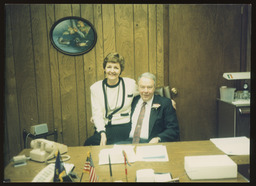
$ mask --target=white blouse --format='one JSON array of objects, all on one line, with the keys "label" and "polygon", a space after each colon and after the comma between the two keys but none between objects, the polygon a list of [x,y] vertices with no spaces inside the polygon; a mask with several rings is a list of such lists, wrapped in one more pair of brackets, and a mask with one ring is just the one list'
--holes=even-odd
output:
[{"label": "white blouse", "polygon": [[107,83],[103,80],[98,81],[90,87],[91,93],[91,99],[92,115],[97,132],[105,131],[105,125],[107,125],[110,120],[106,117],[110,114],[116,109],[120,108],[120,110],[113,114],[111,121],[111,125],[125,124],[130,122],[131,105],[133,98],[137,92],[137,86],[135,80],[128,78],[120,78],[119,84],[116,86],[110,86],[105,84]]}]

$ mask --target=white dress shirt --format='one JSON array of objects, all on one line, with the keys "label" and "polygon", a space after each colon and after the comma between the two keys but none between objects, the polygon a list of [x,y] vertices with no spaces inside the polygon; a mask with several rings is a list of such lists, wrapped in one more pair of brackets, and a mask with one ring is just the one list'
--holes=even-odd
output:
[{"label": "white dress shirt", "polygon": [[[149,122],[150,114],[152,106],[152,104],[154,96],[150,99],[152,100],[147,101],[147,104],[145,106],[145,112],[144,119],[143,119],[141,131],[140,138],[144,139],[148,139],[149,135]],[[132,118],[132,126],[131,131],[129,137],[132,138],[134,138],[133,137],[137,123],[137,122],[143,102],[142,98],[140,98],[135,108]]]}]

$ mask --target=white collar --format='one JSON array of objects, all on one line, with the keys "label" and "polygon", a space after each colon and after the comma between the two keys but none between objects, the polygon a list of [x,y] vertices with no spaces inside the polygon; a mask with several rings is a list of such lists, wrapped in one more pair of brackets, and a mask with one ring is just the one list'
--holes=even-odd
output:
[{"label": "white collar", "polygon": [[[146,106],[149,106],[147,105],[151,106],[154,98],[154,94],[151,99],[146,102],[147,103]],[[143,101],[141,97],[138,102],[139,105],[142,105],[144,101]]]}]

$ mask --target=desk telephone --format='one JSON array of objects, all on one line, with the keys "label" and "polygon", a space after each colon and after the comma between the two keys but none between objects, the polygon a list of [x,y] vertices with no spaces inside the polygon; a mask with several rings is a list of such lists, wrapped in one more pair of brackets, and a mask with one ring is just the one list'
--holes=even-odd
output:
[{"label": "desk telephone", "polygon": [[61,151],[60,152],[60,154],[62,154],[67,152],[67,147],[66,145],[40,138],[41,139],[36,139],[31,141],[31,148],[33,148],[34,149],[30,151],[30,156],[31,160],[37,161],[40,162],[47,162],[47,160],[54,158],[54,155],[57,150]]}]

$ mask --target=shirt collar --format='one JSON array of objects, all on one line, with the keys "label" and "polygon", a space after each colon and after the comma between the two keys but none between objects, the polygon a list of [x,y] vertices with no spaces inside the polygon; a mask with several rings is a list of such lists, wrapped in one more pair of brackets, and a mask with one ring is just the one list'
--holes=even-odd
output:
[{"label": "shirt collar", "polygon": [[[151,99],[146,102],[147,103],[146,106],[151,106],[154,98],[154,94]],[[140,98],[138,104],[142,105],[144,101],[143,102],[142,98]]]}]

